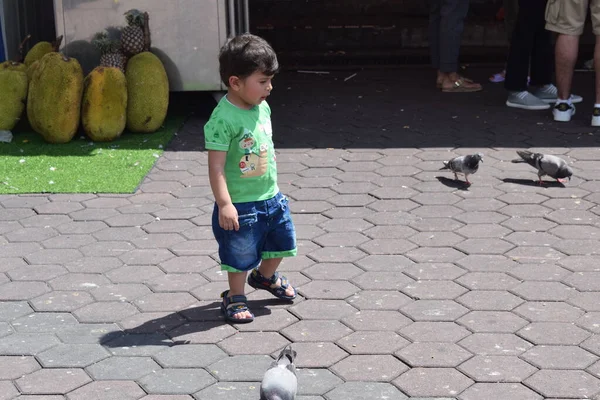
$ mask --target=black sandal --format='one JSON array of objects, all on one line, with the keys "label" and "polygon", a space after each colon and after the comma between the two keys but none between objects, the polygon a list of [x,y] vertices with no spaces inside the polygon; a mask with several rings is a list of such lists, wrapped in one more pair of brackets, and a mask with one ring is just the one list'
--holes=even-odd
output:
[{"label": "black sandal", "polygon": [[[256,289],[267,290],[277,298],[290,301],[296,298],[297,294],[295,287],[294,289],[294,295],[290,296],[286,295],[286,291],[289,286],[289,282],[287,278],[277,272],[270,278],[266,278],[255,268],[248,277],[247,281],[250,286]],[[281,279],[281,285],[277,286],[278,279]]]},{"label": "black sandal", "polygon": [[[238,324],[243,323],[248,323],[254,321],[254,314],[250,310],[248,306],[246,296],[240,295],[236,295],[228,297],[229,289],[220,294],[223,299],[221,305],[221,309],[224,315],[225,319],[229,322]],[[246,311],[250,312],[251,317],[239,319],[232,317],[237,314]]]}]

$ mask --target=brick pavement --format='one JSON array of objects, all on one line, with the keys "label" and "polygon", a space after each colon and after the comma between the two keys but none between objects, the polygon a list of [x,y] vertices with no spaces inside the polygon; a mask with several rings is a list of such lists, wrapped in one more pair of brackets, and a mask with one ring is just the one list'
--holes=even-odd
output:
[{"label": "brick pavement", "polygon": [[[0,196],[0,400],[115,399],[176,400],[257,399],[258,383],[275,353],[291,341],[298,353],[301,400],[456,398],[462,400],[596,399],[600,391],[600,237],[599,133],[588,126],[593,75],[576,75],[576,86],[586,99],[571,125],[553,124],[548,113],[507,110],[502,88],[488,85],[484,93],[449,95],[434,91],[430,72],[406,69],[397,71],[363,71],[345,83],[346,71],[322,76],[287,73],[277,78],[272,103],[282,189],[290,197],[298,234],[300,256],[281,265],[302,296],[293,304],[277,303],[264,293],[248,292],[256,322],[235,327],[222,322],[217,296],[226,286],[226,276],[219,271],[210,225],[211,200],[201,128],[210,108],[199,108],[134,195],[93,194]],[[527,165],[509,163],[515,149],[531,147],[561,155],[573,163],[576,174],[567,187],[534,185],[535,171]],[[442,160],[477,150],[486,156],[469,189],[452,181],[450,173],[438,171]],[[475,76],[484,80],[490,70],[473,70]]]}]

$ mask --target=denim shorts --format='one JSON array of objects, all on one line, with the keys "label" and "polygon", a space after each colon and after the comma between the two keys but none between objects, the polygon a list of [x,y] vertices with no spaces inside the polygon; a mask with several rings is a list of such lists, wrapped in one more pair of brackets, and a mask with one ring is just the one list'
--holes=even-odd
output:
[{"label": "denim shorts", "polygon": [[222,270],[233,272],[249,271],[258,266],[262,259],[267,259],[296,256],[297,250],[295,229],[291,217],[287,197],[279,193],[272,198],[254,202],[234,203],[238,213],[239,230],[225,230],[219,226],[218,212],[218,205],[213,206],[212,227],[215,238],[218,243]]}]

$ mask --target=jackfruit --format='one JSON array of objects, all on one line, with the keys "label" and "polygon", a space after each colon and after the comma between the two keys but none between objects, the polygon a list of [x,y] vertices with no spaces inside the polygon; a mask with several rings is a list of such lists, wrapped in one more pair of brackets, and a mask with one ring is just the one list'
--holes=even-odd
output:
[{"label": "jackfruit", "polygon": [[26,70],[29,81],[31,81],[33,74],[33,73],[39,66],[39,60],[37,60],[29,66]]},{"label": "jackfruit", "polygon": [[27,96],[28,82],[26,72],[8,68],[0,68],[0,93],[3,93],[0,97],[0,131],[5,130],[9,131],[13,129],[20,119],[24,110]]},{"label": "jackfruit", "polygon": [[24,64],[19,62],[11,61],[6,61],[1,63],[0,64],[0,71],[5,69],[18,71],[25,72],[27,71],[27,66]]},{"label": "jackfruit", "polygon": [[80,64],[76,59],[67,57],[59,53],[53,52],[47,54],[41,59],[38,67],[33,73],[29,88],[27,110],[29,121],[35,131],[41,134],[44,139],[51,143],[68,143],[73,137],[79,127],[81,102],[83,86],[83,74]]},{"label": "jackfruit", "polygon": [[39,42],[31,48],[25,57],[24,62],[28,67],[36,61],[41,59],[45,54],[52,52],[57,52],[63,39],[62,35],[57,38],[55,42],[51,43],[46,41]]},{"label": "jackfruit", "polygon": [[85,132],[93,141],[111,141],[119,137],[124,130],[126,123],[127,101],[127,86],[125,76],[119,68],[101,66],[94,69],[85,79],[82,104],[82,124]]},{"label": "jackfruit", "polygon": [[161,127],[166,117],[169,100],[169,84],[167,75],[164,66],[158,57],[149,52],[143,52],[134,56],[128,61],[126,69],[126,76],[128,92],[127,119],[127,129],[134,132],[152,133]]}]

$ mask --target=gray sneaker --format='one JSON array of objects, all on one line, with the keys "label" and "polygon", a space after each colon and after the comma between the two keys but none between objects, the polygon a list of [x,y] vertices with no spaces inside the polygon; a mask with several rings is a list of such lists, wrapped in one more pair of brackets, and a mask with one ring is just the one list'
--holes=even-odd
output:
[{"label": "gray sneaker", "polygon": [[[547,103],[552,104],[556,103],[557,99],[557,95],[558,95],[556,86],[552,84],[549,84],[532,90],[531,93],[537,97],[541,100]],[[580,96],[573,94],[571,96],[571,103],[579,103],[584,99]]]},{"label": "gray sneaker", "polygon": [[529,110],[541,110],[550,109],[551,105],[541,100],[529,92],[527,91],[522,91],[520,92],[512,92],[510,93],[506,102],[506,105],[510,107],[519,108]]}]

